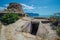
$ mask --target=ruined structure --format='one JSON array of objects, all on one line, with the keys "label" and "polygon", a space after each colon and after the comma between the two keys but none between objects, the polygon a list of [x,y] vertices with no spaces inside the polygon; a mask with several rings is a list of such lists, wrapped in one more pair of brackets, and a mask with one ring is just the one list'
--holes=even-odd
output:
[{"label": "ruined structure", "polygon": [[22,5],[15,2],[11,3],[10,3],[8,7],[6,8],[11,12],[17,13],[24,14],[22,7]]},{"label": "ruined structure", "polygon": [[1,18],[4,14],[9,13],[15,13],[19,15],[20,16],[25,16],[25,14],[22,8],[22,5],[15,2],[11,2],[13,3],[10,3],[8,7],[6,8],[8,9],[3,10],[5,11],[0,12],[0,16]]},{"label": "ruined structure", "polygon": [[[20,19],[14,23],[6,26],[4,25],[2,25],[1,34],[1,40],[55,40],[56,36],[57,36],[55,31],[51,29],[50,23],[45,21],[49,21],[46,19],[33,19],[27,18],[23,17],[25,18]],[[43,22],[42,23],[42,21],[43,21]]]}]

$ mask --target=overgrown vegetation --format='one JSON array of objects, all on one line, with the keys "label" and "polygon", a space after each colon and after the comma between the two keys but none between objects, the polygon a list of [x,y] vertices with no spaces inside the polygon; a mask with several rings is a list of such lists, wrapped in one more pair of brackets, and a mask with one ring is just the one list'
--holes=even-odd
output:
[{"label": "overgrown vegetation", "polygon": [[56,30],[59,37],[60,35],[60,26],[56,28],[58,29]]},{"label": "overgrown vegetation", "polygon": [[55,13],[54,15],[50,17],[50,21],[54,24],[52,25],[58,26],[58,23],[60,23],[60,13]]},{"label": "overgrown vegetation", "polygon": [[4,14],[2,17],[2,18],[1,22],[5,24],[9,24],[13,23],[19,19],[18,15],[14,13],[6,13],[8,14]]},{"label": "overgrown vegetation", "polygon": [[54,15],[50,17],[50,21],[52,22],[52,25],[56,26],[56,30],[58,35],[60,36],[60,13],[55,13]]}]

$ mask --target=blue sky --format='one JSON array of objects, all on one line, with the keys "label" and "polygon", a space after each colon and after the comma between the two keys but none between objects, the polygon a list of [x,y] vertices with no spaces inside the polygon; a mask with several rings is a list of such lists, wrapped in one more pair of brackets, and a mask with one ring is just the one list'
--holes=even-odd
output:
[{"label": "blue sky", "polygon": [[0,11],[4,9],[8,6],[9,3],[14,2],[20,3],[23,7],[24,12],[27,13],[25,12],[32,13],[37,13],[41,15],[51,15],[55,13],[60,12],[60,0],[0,0]]}]

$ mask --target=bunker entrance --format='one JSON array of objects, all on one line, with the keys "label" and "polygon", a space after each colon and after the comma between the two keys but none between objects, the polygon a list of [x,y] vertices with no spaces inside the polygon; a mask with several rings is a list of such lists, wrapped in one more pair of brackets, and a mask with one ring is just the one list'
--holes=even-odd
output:
[{"label": "bunker entrance", "polygon": [[37,31],[38,31],[39,23],[40,22],[31,22],[31,33],[32,35],[36,35]]}]

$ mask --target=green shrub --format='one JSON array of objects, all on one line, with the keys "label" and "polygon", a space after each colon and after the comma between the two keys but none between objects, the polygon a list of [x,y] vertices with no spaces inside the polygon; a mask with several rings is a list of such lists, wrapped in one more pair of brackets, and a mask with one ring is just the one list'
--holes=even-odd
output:
[{"label": "green shrub", "polygon": [[8,14],[4,14],[2,17],[2,20],[0,20],[4,23],[9,24],[13,23],[19,19],[17,14],[13,13],[6,13]]},{"label": "green shrub", "polygon": [[60,36],[60,27],[57,27],[57,31],[56,29],[58,36]]}]

